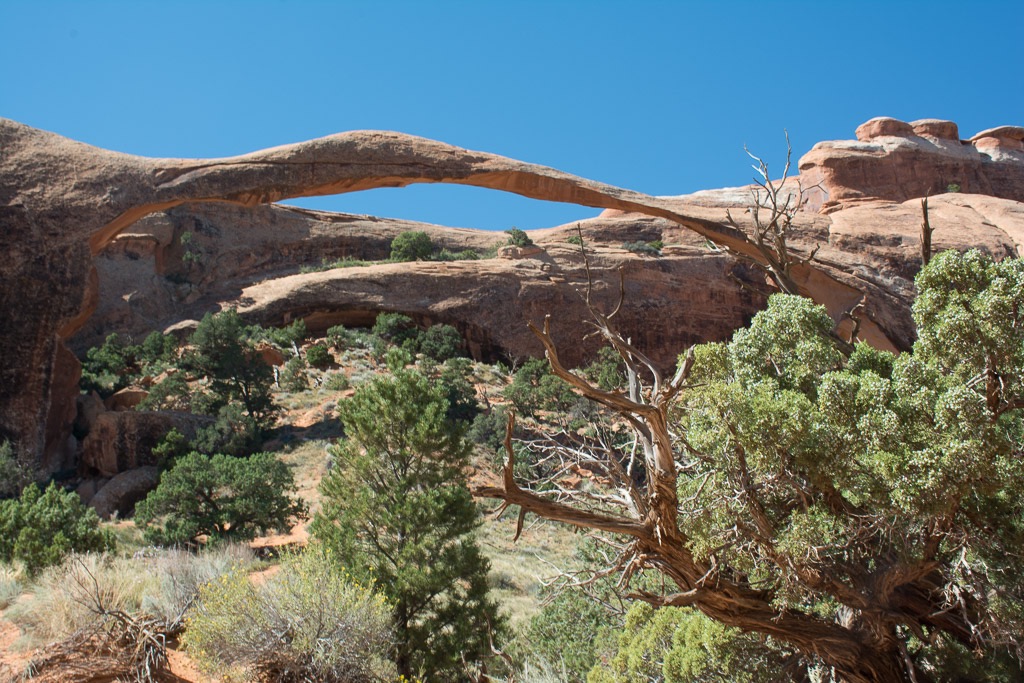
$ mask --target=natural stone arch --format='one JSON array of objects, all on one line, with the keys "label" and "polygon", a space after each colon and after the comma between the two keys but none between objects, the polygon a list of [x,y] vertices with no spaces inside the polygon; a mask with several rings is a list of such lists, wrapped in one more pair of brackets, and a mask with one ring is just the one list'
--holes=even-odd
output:
[{"label": "natural stone arch", "polygon": [[[397,187],[419,182],[459,183],[512,192],[527,197],[664,217],[739,253],[759,258],[742,231],[713,220],[677,211],[671,201],[596,182],[549,168],[399,133],[371,131],[350,132],[230,158],[199,160],[150,159],[103,150],[0,118],[0,217],[3,245],[9,259],[0,276],[0,309],[8,322],[0,332],[0,353],[5,358],[0,385],[0,436],[14,438],[20,451],[34,454],[38,459],[65,440],[74,416],[74,390],[77,386],[76,364],[62,343],[88,317],[93,301],[91,258],[115,236],[143,216],[188,202],[226,202],[249,206],[296,197],[343,193],[378,187]],[[860,289],[808,264],[793,274],[803,293],[825,304],[837,318],[863,297]],[[861,326],[861,335],[883,346],[892,346],[884,331],[868,318]]]}]

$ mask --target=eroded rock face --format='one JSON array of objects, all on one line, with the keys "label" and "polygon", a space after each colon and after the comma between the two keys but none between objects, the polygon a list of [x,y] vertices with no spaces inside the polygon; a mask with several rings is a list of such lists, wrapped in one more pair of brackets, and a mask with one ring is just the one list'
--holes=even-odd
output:
[{"label": "eroded rock face", "polygon": [[859,202],[881,199],[902,202],[912,199],[943,194],[953,189],[966,194],[978,194],[1024,202],[1024,128],[1005,126],[981,132],[967,141],[958,140],[958,128],[954,122],[928,119],[908,123],[882,116],[862,124],[856,131],[857,141],[821,141],[799,160],[799,169],[807,187],[820,185],[821,190],[811,193],[811,208],[832,211],[852,206]]},{"label": "eroded rock face", "polygon": [[[454,182],[510,191],[529,197],[612,209],[616,213],[587,223],[600,287],[621,264],[627,270],[627,306],[620,322],[627,335],[662,348],[653,352],[670,359],[688,338],[741,323],[758,301],[738,299],[735,277],[753,279],[726,257],[703,250],[703,237],[756,260],[761,257],[749,239],[749,187],[659,199],[538,166],[397,133],[357,131],[227,159],[205,160],[147,159],[100,150],[0,118],[0,245],[9,257],[0,267],[0,310],[8,324],[0,328],[0,434],[39,457],[60,446],[59,434],[70,430],[75,381],[62,345],[79,329],[83,339],[105,327],[149,330],[226,305],[239,306],[249,317],[269,322],[301,315],[321,324],[346,316],[365,320],[379,310],[405,309],[425,320],[459,323],[482,355],[487,348],[526,349],[523,321],[552,313],[567,324],[566,343],[578,340],[580,265],[565,244],[566,228],[536,239],[543,251],[512,260],[376,266],[363,272],[295,274],[298,264],[360,252],[375,255],[404,227],[397,222],[256,205],[287,198],[426,182]],[[1024,135],[1017,127],[992,128],[963,143],[951,122],[875,120],[860,128],[857,141],[820,143],[800,161],[804,186],[819,185],[798,217],[792,246],[804,254],[819,245],[818,258],[792,273],[801,292],[824,304],[836,320],[864,299],[861,337],[883,348],[905,348],[914,337],[907,311],[911,279],[919,258],[914,201],[930,193],[936,246],[965,244],[1006,252],[1019,242],[1020,202],[1024,197]],[[636,257],[616,247],[615,241],[656,225],[657,238],[672,245],[659,260]],[[437,239],[458,248],[493,245],[494,234],[438,230]],[[204,251],[215,237],[183,242],[183,236],[230,224],[236,247]],[[235,217],[204,223],[214,204]],[[724,219],[731,207],[736,226]],[[956,184],[961,193],[944,194]]]},{"label": "eroded rock face", "polygon": [[98,414],[82,445],[82,453],[79,471],[85,476],[113,477],[121,473],[141,466],[157,464],[152,454],[153,447],[157,445],[171,428],[176,428],[188,438],[194,437],[197,428],[212,422],[212,418],[176,412],[109,411]]}]

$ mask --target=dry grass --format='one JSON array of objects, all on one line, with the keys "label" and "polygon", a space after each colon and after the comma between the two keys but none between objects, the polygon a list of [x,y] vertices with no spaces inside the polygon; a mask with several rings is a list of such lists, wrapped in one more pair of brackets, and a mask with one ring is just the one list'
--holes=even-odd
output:
[{"label": "dry grass", "polygon": [[532,616],[539,611],[541,604],[541,593],[544,583],[557,575],[559,571],[571,568],[576,540],[575,534],[564,526],[547,523],[527,524],[518,542],[511,542],[515,532],[515,515],[509,515],[500,521],[487,518],[478,533],[480,545],[491,563],[489,582],[494,596],[509,615],[511,626],[515,629],[525,627]]},{"label": "dry grass", "polygon": [[28,589],[30,595],[8,609],[4,615],[22,629],[23,635],[14,646],[19,649],[29,649],[66,638],[93,626],[97,616],[94,607],[99,600],[107,609],[132,614],[142,613],[170,622],[180,618],[200,585],[226,572],[238,564],[252,563],[253,555],[247,547],[226,545],[197,555],[178,550],[152,550],[129,557],[116,557],[105,554],[72,555],[60,565],[45,570]]},{"label": "dry grass", "polygon": [[3,610],[16,601],[23,591],[24,577],[22,571],[18,568],[8,565],[0,565],[0,610]]}]

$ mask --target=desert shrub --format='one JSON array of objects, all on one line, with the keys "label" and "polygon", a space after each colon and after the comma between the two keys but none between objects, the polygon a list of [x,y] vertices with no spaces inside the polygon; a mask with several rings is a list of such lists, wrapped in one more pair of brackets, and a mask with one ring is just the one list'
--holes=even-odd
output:
[{"label": "desert shrub", "polygon": [[247,540],[268,530],[287,531],[294,522],[305,517],[306,505],[293,497],[295,488],[293,475],[288,467],[269,453],[257,453],[248,458],[237,458],[221,454],[208,457],[196,451],[179,459],[170,470],[163,473],[158,486],[136,509],[135,522],[145,529],[146,538],[152,542],[167,545],[195,545],[199,536],[206,535],[212,540]]},{"label": "desert shrub", "polygon": [[456,252],[453,252],[444,247],[442,250],[435,255],[433,260],[440,261],[476,260],[480,260],[481,256],[478,252],[471,249],[468,249]]},{"label": "desert shrub", "polygon": [[515,406],[519,413],[532,417],[539,411],[553,411],[568,412],[576,402],[577,397],[567,385],[551,373],[547,362],[541,359],[530,359],[517,370],[510,385],[505,388],[504,394]]},{"label": "desert shrub", "polygon": [[349,379],[344,372],[338,372],[328,375],[324,383],[324,388],[330,391],[343,391],[350,388],[351,384]]},{"label": "desert shrub", "polygon": [[355,330],[351,330],[342,325],[338,325],[330,328],[326,331],[326,340],[328,345],[332,348],[338,351],[342,351],[360,346],[365,336],[365,332],[359,332]]},{"label": "desert shrub", "polygon": [[70,552],[101,551],[113,546],[113,538],[99,527],[99,519],[94,510],[83,505],[77,494],[65,491],[52,482],[45,490],[36,485],[26,486],[19,498],[0,501],[0,561],[8,562],[17,561],[22,562],[28,572],[34,574],[44,567],[58,563]]},{"label": "desert shrub", "polygon": [[50,567],[40,573],[32,586],[32,598],[11,608],[8,615],[25,633],[30,644],[56,641],[95,625],[98,616],[90,607],[99,599],[107,609],[115,609],[131,615],[147,614],[169,626],[179,621],[203,585],[236,567],[251,567],[255,560],[252,551],[245,545],[224,544],[217,548],[198,553],[168,549],[149,549],[132,557],[93,553],[68,556],[61,564]]},{"label": "desert shrub", "polygon": [[300,266],[299,273],[306,273],[319,272],[336,269],[372,265],[374,262],[361,260],[351,257],[343,257],[339,259],[331,260],[323,259],[319,265],[306,265]]},{"label": "desert shrub", "polygon": [[530,246],[534,244],[532,240],[526,232],[516,227],[512,227],[504,232],[509,235],[507,244],[512,246],[521,247]]},{"label": "desert shrub", "polygon": [[663,245],[660,241],[645,242],[639,241],[627,242],[623,244],[623,248],[634,253],[655,256],[660,256]]},{"label": "desert shrub", "polygon": [[625,385],[625,365],[620,354],[610,347],[602,347],[599,351],[596,359],[583,369],[583,376],[604,391],[610,391]]},{"label": "desert shrub", "polygon": [[278,384],[283,390],[291,392],[300,392],[309,389],[309,379],[306,373],[307,367],[306,361],[301,356],[292,356],[285,364],[279,374],[278,379]]},{"label": "desert shrub", "polygon": [[332,365],[333,359],[326,345],[319,344],[315,344],[306,349],[306,361],[312,367],[322,369]]},{"label": "desert shrub", "polygon": [[178,343],[173,337],[154,331],[139,345],[132,344],[127,338],[117,334],[110,334],[101,345],[88,350],[82,364],[81,387],[87,391],[95,390],[102,396],[106,397],[129,385],[146,374],[156,374],[173,363],[177,357]]},{"label": "desert shrub", "polygon": [[15,567],[8,565],[0,565],[0,610],[4,610],[11,604],[21,595],[23,588],[23,580],[21,574]]},{"label": "desert shrub", "polygon": [[474,418],[467,432],[467,438],[475,444],[483,446],[496,453],[503,453],[503,447],[507,424],[507,410],[504,405],[499,405],[487,412],[481,412]]},{"label": "desert shrub", "polygon": [[637,603],[629,610],[624,627],[619,634],[617,650],[612,657],[594,667],[587,679],[589,683],[628,683],[639,680],[655,680],[673,683],[725,680],[741,683],[765,683],[787,679],[782,664],[786,654],[762,642],[760,638],[725,626],[692,609],[671,607],[655,609],[644,603]]},{"label": "desert shrub", "polygon": [[251,338],[255,340],[264,339],[284,350],[291,350],[307,337],[308,331],[304,319],[299,318],[289,325],[279,328],[270,327],[264,328],[257,326],[251,326],[247,329]]},{"label": "desert shrub", "polygon": [[438,324],[430,327],[423,333],[419,341],[418,350],[422,353],[438,362],[442,362],[462,355],[464,343],[463,337],[455,327],[447,324]]},{"label": "desert shrub", "polygon": [[393,679],[394,669],[384,656],[390,644],[390,612],[387,603],[367,586],[353,582],[332,552],[316,545],[298,554],[286,556],[279,571],[257,586],[244,572],[235,572],[204,586],[189,617],[184,642],[189,653],[202,669],[217,676],[238,675],[276,681],[314,681],[345,683]]},{"label": "desert shrub", "polygon": [[421,332],[410,317],[400,313],[382,313],[378,315],[372,330],[372,334],[379,338],[397,346],[403,347],[415,353],[418,348]]},{"label": "desert shrub", "polygon": [[466,358],[452,358],[442,366],[438,381],[443,389],[448,403],[448,407],[446,415],[449,421],[469,423],[474,419],[480,410],[476,395],[476,390],[470,380],[472,369],[472,363]]},{"label": "desert shrub", "polygon": [[263,441],[261,428],[254,418],[246,414],[243,407],[237,404],[229,404],[221,407],[217,412],[215,420],[212,424],[199,428],[188,449],[178,449],[175,456],[193,450],[209,455],[218,453],[240,457],[247,456],[257,451],[261,446]]},{"label": "desert shrub", "polygon": [[434,246],[430,238],[424,231],[408,231],[400,234],[393,239],[391,245],[391,260],[401,262],[424,260],[429,260],[434,250]]},{"label": "desert shrub", "polygon": [[584,242],[582,238],[578,235],[573,235],[568,237],[566,241],[567,243],[578,246],[583,246]]}]

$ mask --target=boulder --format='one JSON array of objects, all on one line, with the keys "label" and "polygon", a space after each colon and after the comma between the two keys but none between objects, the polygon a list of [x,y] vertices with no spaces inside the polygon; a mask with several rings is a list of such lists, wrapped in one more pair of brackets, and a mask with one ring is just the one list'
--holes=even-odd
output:
[{"label": "boulder", "polygon": [[104,401],[104,405],[108,411],[119,411],[132,410],[148,397],[149,393],[145,388],[132,386],[126,387],[116,392]]},{"label": "boulder", "polygon": [[100,488],[89,501],[88,505],[93,508],[101,519],[109,519],[116,514],[123,517],[131,513],[137,503],[142,500],[159,485],[160,469],[154,466],[143,466],[116,475]]},{"label": "boulder", "polygon": [[83,475],[112,477],[118,474],[141,466],[158,464],[152,454],[152,448],[157,445],[171,428],[175,428],[191,439],[199,426],[212,423],[213,418],[169,411],[148,412],[134,411],[113,411],[100,414],[82,445],[80,470]]},{"label": "boulder", "polygon": [[885,136],[907,137],[916,134],[911,124],[889,117],[876,117],[862,124],[856,129],[855,134],[858,141],[866,141]]}]

